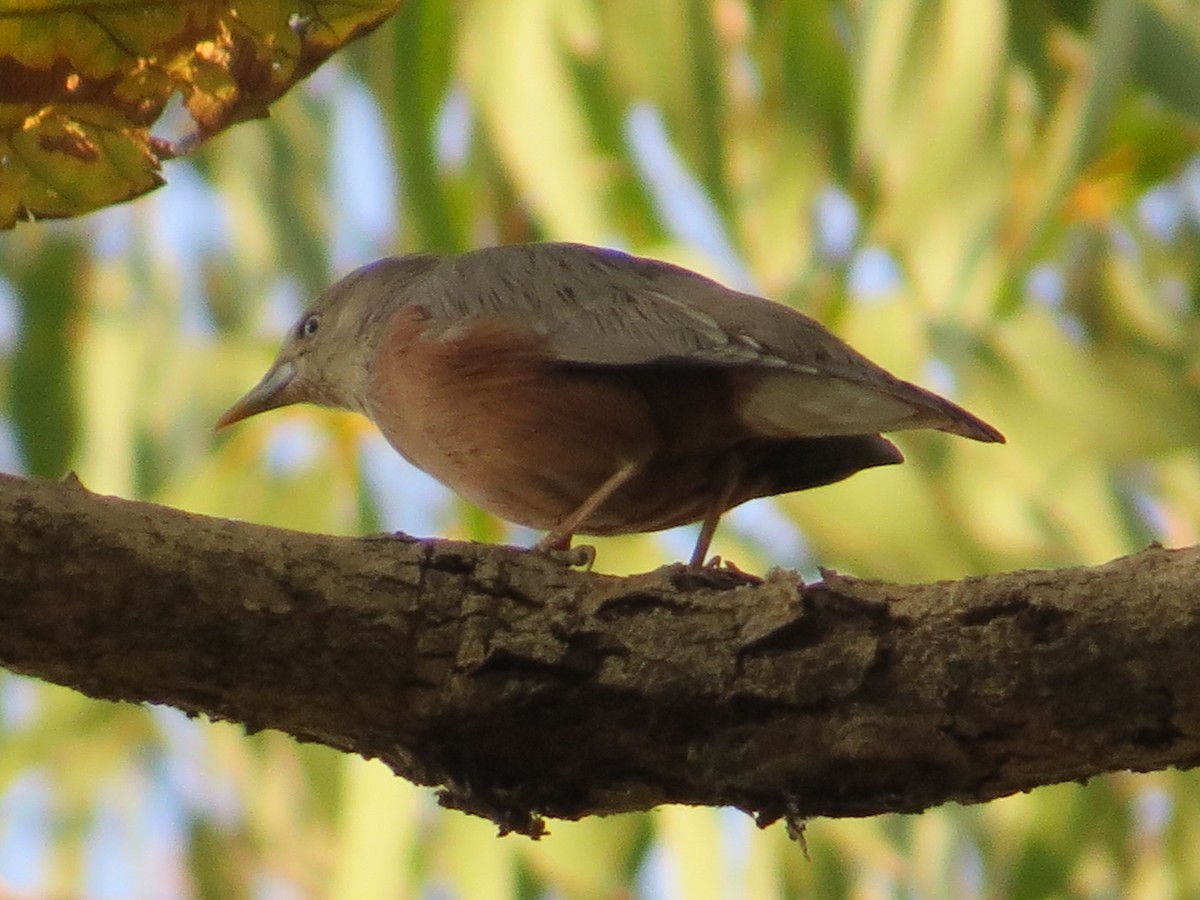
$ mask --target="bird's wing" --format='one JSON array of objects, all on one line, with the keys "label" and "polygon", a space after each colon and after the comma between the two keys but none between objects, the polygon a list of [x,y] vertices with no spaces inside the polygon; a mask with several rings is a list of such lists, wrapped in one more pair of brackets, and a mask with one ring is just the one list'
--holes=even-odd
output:
[{"label": "bird's wing", "polygon": [[483,315],[533,330],[563,363],[610,366],[676,363],[759,369],[763,378],[746,402],[745,417],[761,433],[781,436],[853,434],[924,427],[940,428],[983,440],[999,440],[999,433],[949,401],[893,376],[844,343],[816,321],[782,304],[732,290],[702,276],[669,264],[576,244],[529,244],[486,249],[446,260],[427,281],[434,314],[452,322]]},{"label": "bird's wing", "polygon": [[448,259],[424,281],[422,303],[432,306],[432,314],[450,323],[477,316],[534,331],[563,362],[617,366],[672,360],[726,364],[767,363],[759,349],[728,333],[713,317],[691,303],[686,285],[660,283],[655,275],[675,272],[722,291],[721,286],[681,269],[612,251],[571,244],[529,244],[488,248]]}]

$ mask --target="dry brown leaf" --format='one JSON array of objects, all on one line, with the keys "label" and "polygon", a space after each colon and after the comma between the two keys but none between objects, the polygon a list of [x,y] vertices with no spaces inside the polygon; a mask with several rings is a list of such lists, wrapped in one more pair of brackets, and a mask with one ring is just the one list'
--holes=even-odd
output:
[{"label": "dry brown leaf", "polygon": [[[40,2],[29,0],[0,11],[0,228],[10,228],[23,219],[73,216],[142,195],[163,183],[161,161],[183,154],[234,123],[267,115],[269,105],[344,45],[372,31],[396,10],[400,0],[320,0],[300,3],[259,0],[235,5],[224,2]],[[174,142],[152,135],[151,128],[177,93],[191,121],[191,130]]]}]

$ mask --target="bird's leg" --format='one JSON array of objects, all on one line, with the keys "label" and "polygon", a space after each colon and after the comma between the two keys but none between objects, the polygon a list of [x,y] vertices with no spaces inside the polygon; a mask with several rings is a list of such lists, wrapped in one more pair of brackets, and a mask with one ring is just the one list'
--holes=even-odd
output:
[{"label": "bird's leg", "polygon": [[540,552],[569,549],[571,540],[575,532],[612,494],[636,475],[643,466],[643,460],[631,460],[625,463],[574,511],[541,539],[534,548]]},{"label": "bird's leg", "polygon": [[689,563],[690,567],[699,567],[703,566],[712,540],[721,517],[728,507],[740,478],[741,468],[737,461],[731,459],[719,472],[718,490],[713,494],[711,502],[706,512],[697,541]]},{"label": "bird's leg", "polygon": [[705,516],[697,542],[688,565],[694,568],[703,566],[710,545],[723,510],[719,505],[713,504],[709,509]]}]

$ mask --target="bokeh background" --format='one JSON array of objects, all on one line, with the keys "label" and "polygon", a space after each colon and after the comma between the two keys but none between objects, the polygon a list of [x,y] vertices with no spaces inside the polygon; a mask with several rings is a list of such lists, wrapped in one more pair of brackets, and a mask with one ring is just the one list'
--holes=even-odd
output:
[{"label": "bokeh background", "polygon": [[[273,107],[271,119],[239,125],[164,170],[168,185],[140,200],[68,222],[24,223],[0,237],[0,470],[53,478],[72,468],[91,489],[249,521],[348,535],[388,529],[475,540],[529,542],[535,537],[474,510],[398,459],[360,418],[309,408],[287,409],[215,436],[215,417],[263,373],[285,329],[324,284],[378,255],[544,239],[584,240],[668,259],[813,314],[890,370],[950,395],[1006,432],[1005,448],[936,435],[901,435],[907,466],[864,473],[841,485],[742,507],[721,528],[713,550],[758,573],[774,565],[910,580],[1106,561],[1148,543],[1195,544],[1200,517],[1200,4],[1192,0],[409,0],[383,28],[343,52]],[[553,822],[543,841],[497,836],[489,823],[437,808],[432,796],[371,763],[269,732],[247,737],[237,725],[192,721],[173,710],[96,702],[55,686],[0,673],[0,896],[127,898],[1019,897],[1200,897],[1200,779],[1190,772],[1111,776],[972,807],[949,806],[921,815],[810,823],[807,856],[778,826],[762,830],[734,811],[676,808],[577,823]],[[687,556],[694,531],[597,541],[600,570],[632,573]],[[188,125],[178,110],[159,125],[164,134]]]}]

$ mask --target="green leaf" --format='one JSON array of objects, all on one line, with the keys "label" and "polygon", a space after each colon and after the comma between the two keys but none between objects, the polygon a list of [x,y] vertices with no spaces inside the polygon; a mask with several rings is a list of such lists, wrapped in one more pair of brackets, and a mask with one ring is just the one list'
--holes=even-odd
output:
[{"label": "green leaf", "polygon": [[1194,12],[1190,17],[1179,13],[1170,16],[1161,5],[1143,0],[1136,5],[1135,29],[1137,37],[1133,61],[1133,74],[1138,82],[1172,108],[1190,118],[1194,125],[1200,124],[1200,32]]},{"label": "green leaf", "polygon": [[69,240],[49,240],[30,258],[30,265],[13,275],[13,283],[21,302],[21,323],[17,347],[12,362],[10,406],[22,455],[30,474],[51,478],[63,476],[75,454],[78,437],[78,418],[74,393],[74,345],[71,332],[79,312],[77,282],[86,259],[81,246]]}]

